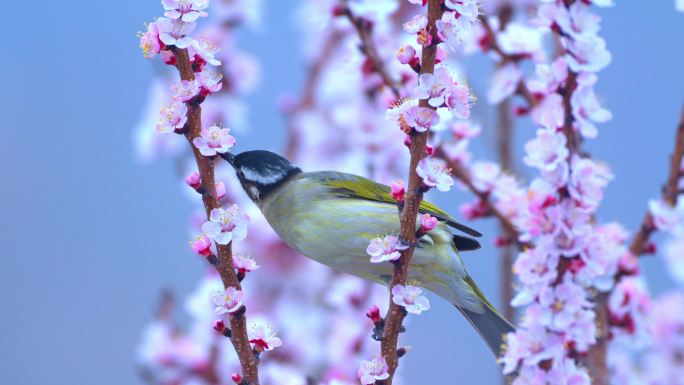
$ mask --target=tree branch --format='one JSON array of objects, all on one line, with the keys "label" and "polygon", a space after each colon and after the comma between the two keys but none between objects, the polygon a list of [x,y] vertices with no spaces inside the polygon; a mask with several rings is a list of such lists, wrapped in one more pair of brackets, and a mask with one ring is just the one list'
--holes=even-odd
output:
[{"label": "tree branch", "polygon": [[[428,132],[418,133],[413,131],[410,147],[411,156],[409,170],[409,181],[404,205],[400,215],[401,228],[400,233],[402,239],[412,246],[402,251],[400,257],[393,267],[393,274],[390,284],[390,289],[396,285],[405,285],[407,281],[410,262],[415,246],[416,238],[416,222],[420,204],[423,198],[422,181],[416,171],[419,162],[425,155],[425,150],[428,136]],[[385,381],[385,385],[391,385],[394,373],[398,365],[397,345],[398,337],[406,311],[394,303],[390,294],[388,313],[385,320],[385,324],[381,348],[382,354],[388,364],[390,377]],[[427,5],[428,31],[433,34],[433,44],[428,47],[423,47],[421,61],[421,74],[434,72],[438,38],[434,36],[436,31],[435,23],[442,15],[440,0],[429,0]],[[418,102],[421,107],[430,108],[427,100],[423,99]]]},{"label": "tree branch", "polygon": [[383,62],[378,53],[377,47],[373,39],[372,34],[373,24],[370,22],[353,14],[347,4],[347,0],[343,0],[341,5],[344,7],[342,11],[354,27],[358,34],[361,41],[360,48],[361,50],[372,64],[374,69],[380,76],[386,86],[390,88],[395,98],[399,99],[401,95],[398,84],[388,73]]},{"label": "tree branch", "polygon": [[[212,158],[203,156],[192,142],[194,138],[200,136],[202,127],[201,118],[201,108],[199,103],[187,103],[187,124],[188,128],[184,134],[192,150],[200,176],[202,187],[205,192],[202,197],[206,215],[208,220],[211,210],[221,207],[217,198],[214,171],[214,162]],[[258,370],[258,361],[252,351],[247,333],[246,319],[243,313],[229,316],[232,333],[231,340],[240,361],[244,377],[250,385],[259,385]],[[241,291],[241,286],[232,264],[232,244],[224,245],[216,244],[219,260],[216,267],[225,288],[233,287]],[[195,77],[187,50],[170,47],[176,58],[176,65],[182,80],[193,81]]]},{"label": "tree branch", "polygon": [[[676,130],[675,143],[675,147],[671,156],[668,178],[662,190],[662,197],[665,202],[672,207],[676,205],[678,197],[680,193],[679,185],[679,181],[682,175],[682,160],[684,157],[684,106],[680,116],[680,121]],[[642,222],[629,247],[630,253],[635,256],[642,255],[651,235],[655,230],[654,222],[652,214],[647,210]]]}]

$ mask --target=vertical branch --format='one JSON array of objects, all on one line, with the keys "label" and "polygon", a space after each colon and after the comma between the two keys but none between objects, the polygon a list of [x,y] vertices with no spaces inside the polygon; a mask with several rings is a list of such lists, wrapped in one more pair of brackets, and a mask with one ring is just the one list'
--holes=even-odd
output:
[{"label": "vertical branch", "polygon": [[[497,115],[498,119],[497,126],[497,150],[499,157],[499,161],[503,169],[507,171],[513,171],[513,165],[511,149],[512,133],[513,122],[510,113],[510,100],[508,97],[497,106]],[[506,319],[511,320],[515,319],[515,311],[511,304],[513,296],[513,274],[512,270],[513,260],[513,249],[509,243],[501,247],[500,271],[499,274],[502,305],[502,313]],[[501,233],[507,233],[506,228],[500,224]]]},{"label": "vertical branch", "polygon": [[[192,150],[198,169],[203,189],[202,199],[207,219],[213,209],[219,208],[220,204],[217,198],[214,171],[214,158],[203,156],[192,142],[193,138],[200,136],[201,130],[201,105],[197,103],[187,103],[187,129],[184,134]],[[230,316],[230,323],[232,332],[231,340],[239,359],[245,379],[250,385],[259,385],[258,370],[258,361],[252,351],[247,333],[246,319],[243,311]],[[216,244],[218,252],[218,263],[216,267],[225,288],[232,287],[241,290],[241,286],[232,264],[232,244],[224,245]],[[182,80],[193,81],[195,77],[187,50],[170,47],[176,58],[176,65]]]},{"label": "vertical branch", "polygon": [[[411,246],[401,252],[401,256],[393,267],[393,274],[390,284],[390,289],[396,285],[405,285],[408,277],[408,270],[416,241],[416,222],[420,204],[423,198],[422,181],[416,171],[419,162],[425,155],[425,150],[429,132],[418,133],[413,131],[411,139],[410,152],[411,157],[410,161],[408,186],[404,205],[400,215],[400,237]],[[387,314],[381,348],[382,354],[388,364],[390,377],[385,381],[386,385],[391,385],[393,376],[398,364],[397,346],[398,338],[406,312],[403,308],[393,302],[390,295],[388,315]],[[423,47],[421,61],[421,74],[434,72],[435,61],[437,50],[437,44],[439,40],[435,35],[436,29],[435,23],[441,16],[442,12],[440,0],[429,0],[427,8],[428,24],[427,29],[433,36],[433,43],[428,47]],[[426,108],[434,108],[429,105],[427,100],[419,100],[419,106]]]}]

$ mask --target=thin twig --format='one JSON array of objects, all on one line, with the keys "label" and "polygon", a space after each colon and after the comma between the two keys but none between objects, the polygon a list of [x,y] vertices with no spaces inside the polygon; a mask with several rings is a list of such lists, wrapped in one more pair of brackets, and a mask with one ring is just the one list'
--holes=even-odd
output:
[{"label": "thin twig", "polygon": [[[674,207],[677,203],[677,199],[680,193],[679,185],[679,181],[682,176],[682,160],[684,157],[684,106],[681,113],[680,121],[676,131],[675,142],[675,147],[671,156],[668,177],[667,181],[663,187],[662,198],[669,206]],[[637,256],[644,254],[644,251],[651,235],[655,230],[653,215],[647,209],[641,224],[630,245],[629,250],[632,255]]]},{"label": "thin twig", "polygon": [[[214,171],[214,162],[212,158],[203,156],[192,142],[195,137],[199,137],[201,132],[201,106],[197,103],[187,103],[187,122],[188,128],[184,134],[191,148],[196,161],[203,189],[207,193],[201,194],[207,218],[209,217],[211,210],[222,207],[217,198]],[[231,340],[239,359],[242,369],[244,378],[252,385],[259,385],[258,370],[258,362],[252,351],[247,333],[246,317],[242,314],[230,317],[232,335]],[[232,245],[217,245],[219,261],[216,267],[225,288],[233,287],[241,291],[241,287],[232,264]],[[176,58],[176,65],[182,80],[193,81],[195,77],[187,50],[171,47]]]},{"label": "thin twig", "polygon": [[[404,204],[400,217],[400,232],[402,239],[410,245],[407,249],[402,251],[399,259],[394,265],[390,288],[396,285],[405,285],[407,281],[410,262],[416,243],[416,224],[419,207],[423,197],[422,182],[416,171],[419,161],[424,158],[428,136],[427,132],[420,133],[414,132],[411,139],[410,150],[411,157],[410,161],[408,186]],[[394,373],[398,365],[397,345],[398,337],[406,311],[393,302],[390,294],[389,309],[386,318],[381,348],[382,354],[388,364],[390,377],[385,381],[385,385],[391,385]],[[423,47],[421,61],[421,74],[434,72],[438,38],[434,34],[436,30],[435,22],[442,16],[440,0],[429,0],[427,5],[428,31],[433,34],[433,44],[427,47]],[[424,98],[418,102],[421,107],[432,108]]]},{"label": "thin twig", "polygon": [[401,95],[398,84],[389,74],[379,54],[374,39],[373,41],[372,30],[373,24],[370,22],[353,14],[351,10],[347,5],[347,0],[343,0],[341,5],[344,7],[343,12],[344,14],[355,28],[361,41],[360,49],[371,62],[375,71],[379,74],[386,86],[390,88],[395,98],[399,99]]}]

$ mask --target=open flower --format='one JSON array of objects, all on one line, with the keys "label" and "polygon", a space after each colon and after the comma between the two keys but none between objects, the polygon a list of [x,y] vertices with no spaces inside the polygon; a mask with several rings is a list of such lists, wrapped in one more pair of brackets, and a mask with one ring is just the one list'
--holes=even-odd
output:
[{"label": "open flower", "polygon": [[153,57],[160,53],[163,45],[159,39],[159,29],[156,23],[150,23],[147,27],[147,31],[144,33],[139,33],[138,35],[140,39],[140,47],[143,52],[143,56],[148,59]]},{"label": "open flower", "polygon": [[200,88],[199,92],[201,96],[205,97],[222,89],[223,82],[222,84],[223,75],[221,73],[212,71],[205,71],[195,75]]},{"label": "open flower", "polygon": [[209,14],[203,11],[209,7],[209,0],[162,0],[162,4],[165,10],[164,16],[170,19],[179,19],[183,22],[188,23],[193,22],[200,17],[205,17]]},{"label": "open flower", "polygon": [[440,67],[434,70],[434,73],[425,73],[420,75],[418,81],[418,86],[414,88],[413,96],[419,99],[427,99],[429,105],[436,108],[441,106],[445,103],[445,99],[453,81],[445,67]]},{"label": "open flower", "polygon": [[187,80],[183,80],[176,83],[171,86],[171,96],[174,100],[179,101],[185,102],[189,101],[199,94],[200,86],[198,82],[194,80],[191,81]]},{"label": "open flower", "polygon": [[425,186],[431,187],[435,187],[440,191],[445,192],[450,190],[450,188],[454,183],[449,173],[446,162],[443,159],[428,157],[420,161],[416,169],[417,174],[421,177]]},{"label": "open flower", "polygon": [[159,38],[166,46],[175,46],[181,49],[187,48],[192,45],[195,40],[188,36],[186,36],[196,28],[196,23],[186,23],[178,19],[172,19],[161,17],[157,19],[156,23],[159,29]]},{"label": "open flower", "polygon": [[248,330],[248,337],[250,342],[257,351],[269,351],[282,345],[282,341],[277,337],[275,331],[269,323],[265,322],[258,322],[251,325]]},{"label": "open flower", "polygon": [[229,134],[229,129],[214,125],[209,128],[202,128],[200,136],[193,139],[193,143],[199,150],[202,155],[207,156],[213,156],[219,153],[226,153],[231,148],[232,148],[236,141],[234,137]]},{"label": "open flower", "polygon": [[211,299],[216,306],[214,310],[215,314],[230,314],[234,313],[239,310],[242,305],[243,296],[243,292],[231,286],[223,290],[217,291],[212,294]]},{"label": "open flower", "polygon": [[161,108],[160,112],[160,116],[156,127],[158,132],[165,133],[170,133],[183,128],[187,120],[186,113],[187,115],[187,108],[184,103],[177,102],[173,102],[168,105]]},{"label": "open flower", "polygon": [[402,244],[396,236],[389,235],[382,238],[373,238],[367,248],[367,253],[371,256],[370,261],[373,263],[378,263],[388,261],[393,261],[399,259],[400,255],[400,250],[404,250],[408,248],[408,246]]},{"label": "open flower", "polygon": [[424,311],[429,310],[430,306],[428,299],[424,296],[422,291],[419,287],[407,285],[395,285],[392,289],[392,302],[405,308],[407,312],[418,315]]},{"label": "open flower", "polygon": [[238,272],[243,273],[249,272],[255,270],[259,268],[259,266],[252,257],[247,254],[243,253],[234,253],[232,256],[232,260],[233,266]]},{"label": "open flower", "polygon": [[200,38],[199,40],[195,40],[189,48],[189,55],[197,61],[197,56],[203,61],[211,65],[216,66],[220,65],[222,62],[215,58],[215,56],[220,50],[219,46],[211,42],[205,38]]},{"label": "open flower", "polygon": [[376,381],[381,380],[389,379],[388,366],[384,358],[384,357],[378,355],[373,358],[372,361],[367,361],[363,360],[358,371],[358,376],[362,384],[366,385],[370,385],[375,383]]},{"label": "open flower", "polygon": [[418,106],[413,106],[407,110],[403,117],[406,124],[418,132],[424,132],[428,130],[439,122],[439,116],[434,109]]},{"label": "open flower", "polygon": [[222,245],[226,245],[232,241],[241,241],[247,236],[247,228],[248,218],[245,214],[241,213],[239,208],[236,204],[232,204],[227,209],[221,208],[213,209],[210,214],[210,220],[206,222],[201,226],[204,233],[207,237]]}]

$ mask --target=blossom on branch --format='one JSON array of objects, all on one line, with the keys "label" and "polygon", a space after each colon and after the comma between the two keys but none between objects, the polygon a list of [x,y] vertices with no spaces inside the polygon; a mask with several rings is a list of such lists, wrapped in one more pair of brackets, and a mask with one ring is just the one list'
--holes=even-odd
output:
[{"label": "blossom on branch", "polygon": [[247,230],[248,218],[246,214],[240,212],[239,208],[235,203],[225,208],[219,208],[211,210],[210,219],[202,224],[202,230],[206,236],[221,245],[226,245],[233,241],[240,241],[246,238]]},{"label": "blossom on branch", "polygon": [[358,377],[363,385],[371,385],[376,383],[376,381],[381,381],[389,378],[389,368],[383,356],[376,356],[370,361],[362,361],[358,373]]},{"label": "blossom on branch", "polygon": [[430,157],[426,157],[420,161],[416,169],[417,174],[421,177],[424,185],[428,187],[434,187],[443,192],[449,191],[454,182],[452,178],[449,174],[448,164],[442,159]]},{"label": "blossom on branch", "polygon": [[203,156],[213,156],[219,153],[223,154],[227,152],[232,148],[236,141],[236,140],[233,136],[229,134],[229,128],[221,127],[215,125],[208,128],[202,128],[200,136],[193,139],[193,143],[198,149]]},{"label": "blossom on branch", "polygon": [[430,305],[428,299],[424,296],[422,291],[419,287],[407,285],[396,285],[391,289],[392,301],[396,304],[403,307],[407,312],[418,315],[430,309]]},{"label": "blossom on branch", "polygon": [[400,251],[408,248],[408,246],[402,244],[398,237],[392,235],[388,235],[383,238],[375,238],[371,239],[370,243],[366,250],[371,257],[370,260],[373,263],[379,263],[387,261],[394,261],[400,258]]},{"label": "blossom on branch", "polygon": [[231,286],[223,290],[217,291],[212,294],[211,299],[215,306],[214,312],[217,314],[232,314],[238,311],[242,306],[243,292]]}]

